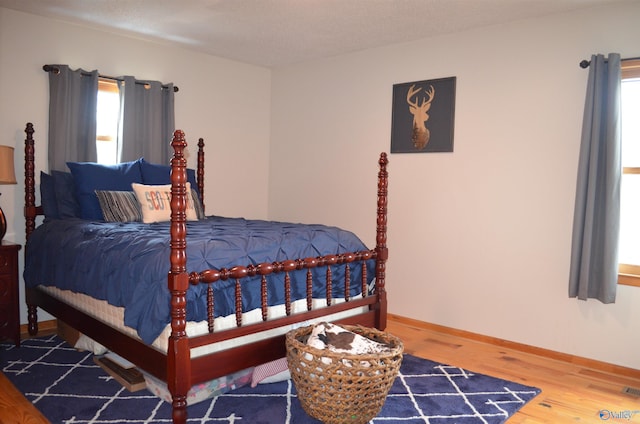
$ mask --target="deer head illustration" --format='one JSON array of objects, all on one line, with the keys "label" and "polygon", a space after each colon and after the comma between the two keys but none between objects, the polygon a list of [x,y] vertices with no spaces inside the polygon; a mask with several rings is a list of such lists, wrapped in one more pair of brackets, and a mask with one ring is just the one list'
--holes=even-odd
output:
[{"label": "deer head illustration", "polygon": [[[430,138],[430,132],[425,124],[429,117],[428,112],[435,95],[435,89],[431,84],[428,90],[424,90],[426,95],[422,97],[422,102],[418,105],[418,97],[417,95],[423,88],[415,88],[415,84],[412,84],[407,93],[407,102],[409,105],[409,110],[413,117],[413,121],[412,140],[414,147],[421,150],[426,146]],[[414,100],[411,99],[416,96]]]}]

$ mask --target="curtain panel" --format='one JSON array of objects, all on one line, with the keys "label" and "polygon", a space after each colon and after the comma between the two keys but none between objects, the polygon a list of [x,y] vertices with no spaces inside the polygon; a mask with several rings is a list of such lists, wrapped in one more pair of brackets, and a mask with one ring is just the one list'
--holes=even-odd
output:
[{"label": "curtain panel", "polygon": [[96,112],[98,85],[98,74],[96,70],[89,72],[80,69],[72,70],[66,65],[54,65],[60,72],[49,72],[50,97],[49,112],[49,136],[48,159],[50,170],[67,171],[66,161],[97,161],[96,140]]},{"label": "curtain panel", "polygon": [[600,54],[591,56],[585,102],[576,191],[572,243],[569,285],[569,296],[584,300],[591,298],[597,299],[606,304],[615,302],[618,274],[618,246],[620,219],[621,149],[621,61],[619,53],[612,53],[606,58]]},{"label": "curtain panel", "polygon": [[[49,116],[49,170],[68,171],[66,161],[83,162],[95,162],[97,158],[96,137],[96,121],[99,74],[97,70],[89,72],[79,69],[73,71],[66,65],[45,65],[44,70],[49,73],[50,91]],[[143,157],[151,163],[169,164],[172,153],[170,142],[175,128],[174,107],[174,84],[164,85],[157,81],[138,81],[132,75],[119,78],[103,77],[119,81],[120,105],[117,148],[119,162],[131,161]]]},{"label": "curtain panel", "polygon": [[125,76],[121,85],[121,107],[122,111],[121,120],[120,142],[122,155],[120,159],[124,162],[134,160],[143,157],[149,162],[161,164],[168,164],[172,155],[172,149],[170,144],[175,127],[174,116],[174,89],[173,84],[162,85],[159,81],[137,81],[133,76]]}]

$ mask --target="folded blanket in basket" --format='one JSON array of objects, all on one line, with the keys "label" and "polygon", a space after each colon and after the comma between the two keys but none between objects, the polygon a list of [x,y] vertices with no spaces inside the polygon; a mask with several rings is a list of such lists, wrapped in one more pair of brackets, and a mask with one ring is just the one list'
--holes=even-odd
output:
[{"label": "folded blanket in basket", "polygon": [[[391,351],[391,347],[383,343],[380,343],[336,325],[330,323],[322,322],[314,325],[305,344],[318,349],[327,349],[331,352],[353,354],[373,354],[386,353]],[[291,377],[286,357],[257,366],[254,370],[251,385],[253,388],[259,384],[275,382],[286,380],[291,378]],[[330,358],[323,357],[319,359],[324,363],[329,365],[332,362]],[[342,359],[341,362],[347,366],[353,366],[352,362],[348,359]],[[309,361],[313,358],[311,354],[308,353],[304,355]],[[370,363],[364,362],[360,365],[367,368]]]},{"label": "folded blanket in basket", "polygon": [[334,324],[323,322],[315,325],[307,341],[308,345],[318,349],[328,349],[333,352],[355,354],[372,354],[389,352],[391,349],[388,345],[377,342],[361,335]]}]

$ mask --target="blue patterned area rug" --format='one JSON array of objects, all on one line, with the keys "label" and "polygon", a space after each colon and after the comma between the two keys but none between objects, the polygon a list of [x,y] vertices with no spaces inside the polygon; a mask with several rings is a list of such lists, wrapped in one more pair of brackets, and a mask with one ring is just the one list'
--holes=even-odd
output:
[{"label": "blue patterned area rug", "polygon": [[[94,363],[91,353],[77,351],[56,336],[25,340],[19,349],[9,344],[0,344],[0,369],[12,382],[52,423],[107,424],[171,423],[171,406],[145,389],[131,393]],[[405,354],[400,372],[378,417],[370,422],[376,424],[452,423],[461,424],[479,423],[490,424],[503,423],[524,405],[540,393],[539,389],[419,358]],[[206,423],[297,424],[318,423],[302,410],[291,381],[259,385],[255,388],[243,387],[223,395],[193,405],[188,408],[189,422]]]}]

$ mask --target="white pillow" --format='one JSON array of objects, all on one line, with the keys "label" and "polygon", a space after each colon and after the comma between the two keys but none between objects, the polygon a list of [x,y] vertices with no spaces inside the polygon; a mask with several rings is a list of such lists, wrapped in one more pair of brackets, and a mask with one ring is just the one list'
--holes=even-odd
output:
[{"label": "white pillow", "polygon": [[[142,214],[142,222],[147,223],[169,221],[171,217],[171,208],[170,204],[171,196],[171,185],[145,185],[136,183],[132,183],[132,187],[141,208]],[[187,202],[186,217],[187,220],[198,220],[194,205],[190,183],[187,181],[186,186],[187,191],[186,198]]]}]

